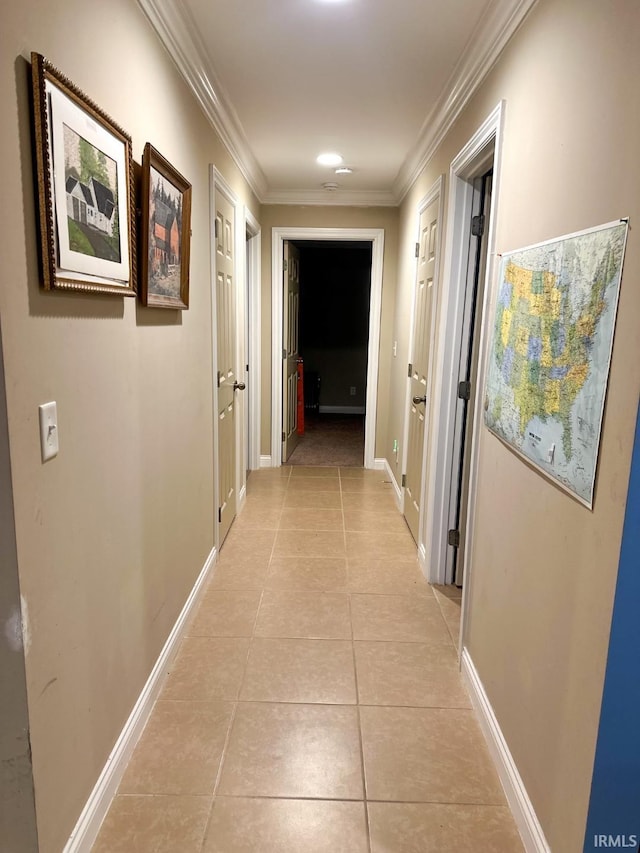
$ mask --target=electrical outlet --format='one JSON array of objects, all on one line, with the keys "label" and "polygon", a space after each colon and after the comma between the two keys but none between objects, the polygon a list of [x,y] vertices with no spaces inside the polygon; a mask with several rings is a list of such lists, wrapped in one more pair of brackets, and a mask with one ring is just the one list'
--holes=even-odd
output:
[{"label": "electrical outlet", "polygon": [[351,396],[355,396],[356,394],[356,386],[350,386],[350,394]]}]

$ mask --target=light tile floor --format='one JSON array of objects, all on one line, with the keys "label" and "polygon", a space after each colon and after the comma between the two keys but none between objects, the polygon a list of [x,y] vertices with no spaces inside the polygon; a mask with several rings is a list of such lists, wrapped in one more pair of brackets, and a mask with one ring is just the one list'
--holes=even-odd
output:
[{"label": "light tile floor", "polygon": [[285,467],[251,474],[247,502],[231,530],[160,697],[131,760],[94,848],[94,853],[458,853],[521,853],[523,848],[459,674],[456,653],[460,620],[459,592],[427,586],[418,568],[415,547],[382,473],[356,469]]}]

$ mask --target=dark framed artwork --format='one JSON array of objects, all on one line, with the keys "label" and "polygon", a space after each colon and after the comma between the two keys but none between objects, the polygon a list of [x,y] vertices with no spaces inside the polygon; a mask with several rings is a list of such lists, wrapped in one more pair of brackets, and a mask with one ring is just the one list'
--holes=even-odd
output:
[{"label": "dark framed artwork", "polygon": [[191,216],[191,186],[151,144],[147,143],[144,150],[142,177],[141,277],[140,294],[143,305],[181,310],[188,309],[189,299],[190,220]]},{"label": "dark framed artwork", "polygon": [[131,138],[94,103],[40,54],[32,53],[32,78],[34,137],[40,230],[40,248],[43,289],[135,296],[136,257],[135,252],[135,211]]}]

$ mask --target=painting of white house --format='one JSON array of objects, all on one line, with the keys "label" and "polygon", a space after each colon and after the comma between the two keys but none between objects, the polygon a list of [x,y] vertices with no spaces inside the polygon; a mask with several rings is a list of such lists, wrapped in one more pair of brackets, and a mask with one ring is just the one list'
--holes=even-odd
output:
[{"label": "painting of white house", "polygon": [[148,293],[156,295],[174,297],[180,297],[181,269],[182,193],[156,169],[151,166],[150,173],[148,267]]},{"label": "painting of white house", "polygon": [[113,159],[81,136],[69,126],[64,124],[64,147],[66,206],[69,242],[69,249],[84,255],[118,263],[121,259],[121,253],[117,187],[117,164]]}]

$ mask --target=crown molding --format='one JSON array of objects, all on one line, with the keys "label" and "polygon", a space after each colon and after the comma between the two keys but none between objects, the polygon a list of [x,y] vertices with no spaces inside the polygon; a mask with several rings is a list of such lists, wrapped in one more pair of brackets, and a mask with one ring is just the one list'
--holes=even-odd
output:
[{"label": "crown molding", "polygon": [[275,205],[297,205],[369,207],[376,206],[397,206],[397,200],[395,194],[389,191],[379,191],[337,190],[331,191],[315,190],[272,190],[265,193],[262,200],[262,204]]},{"label": "crown molding", "polygon": [[260,203],[273,205],[376,206],[395,206],[399,205],[477,89],[494,65],[505,46],[538,0],[495,0],[475,29],[436,104],[423,123],[418,139],[405,159],[396,177],[392,191],[366,191],[286,190],[268,189],[265,176],[252,150],[238,116],[215,73],[201,38],[182,0],[136,0],[192,91],[199,104]]},{"label": "crown molding", "polygon": [[200,37],[188,11],[180,0],[136,0],[193,93],[207,117],[244,177],[259,200],[265,195],[267,187],[266,179],[252,151],[238,116],[215,73]]},{"label": "crown molding", "polygon": [[494,0],[475,29],[462,54],[440,97],[423,124],[417,141],[406,158],[398,173],[394,185],[394,192],[397,203],[401,203],[408,191],[431,158],[473,95],[495,64],[504,48],[538,0]]}]

